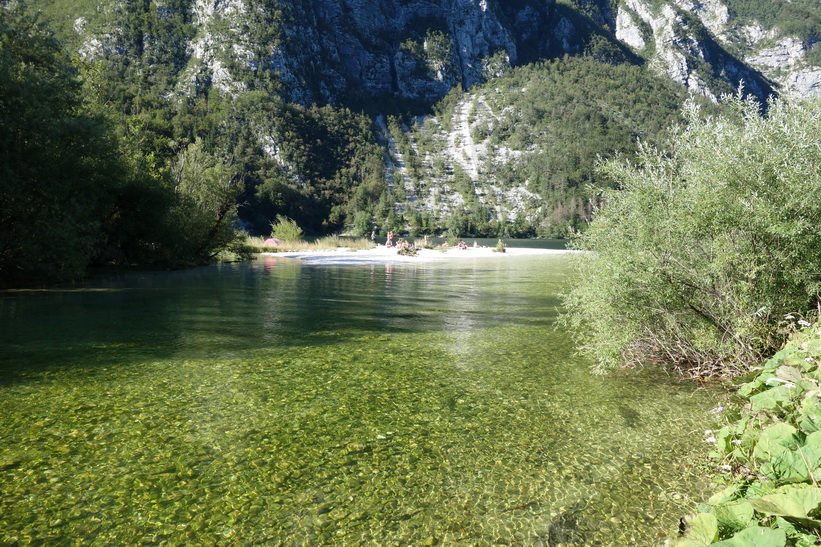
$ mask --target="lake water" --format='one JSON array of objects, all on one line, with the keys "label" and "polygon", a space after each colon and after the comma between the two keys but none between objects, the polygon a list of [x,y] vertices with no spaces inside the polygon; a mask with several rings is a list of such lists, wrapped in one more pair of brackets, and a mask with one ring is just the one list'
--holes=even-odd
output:
[{"label": "lake water", "polygon": [[721,394],[650,374],[594,377],[555,321],[558,292],[569,276],[568,258],[555,256],[324,267],[276,257],[178,272],[131,275],[60,289],[4,293],[0,302],[0,542],[129,544],[144,543],[321,545],[325,544],[656,545],[703,494],[707,485],[690,463],[704,452],[702,424]]}]

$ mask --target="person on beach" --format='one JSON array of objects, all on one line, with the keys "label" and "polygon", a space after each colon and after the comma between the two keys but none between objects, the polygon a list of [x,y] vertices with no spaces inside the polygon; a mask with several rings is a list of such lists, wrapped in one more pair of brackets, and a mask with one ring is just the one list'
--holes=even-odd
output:
[{"label": "person on beach", "polygon": [[388,232],[387,238],[386,247],[390,248],[393,247],[393,243],[392,242],[394,235],[395,234],[391,231]]},{"label": "person on beach", "polygon": [[375,230],[372,230],[371,236],[371,240],[374,245],[375,243],[376,234]]}]

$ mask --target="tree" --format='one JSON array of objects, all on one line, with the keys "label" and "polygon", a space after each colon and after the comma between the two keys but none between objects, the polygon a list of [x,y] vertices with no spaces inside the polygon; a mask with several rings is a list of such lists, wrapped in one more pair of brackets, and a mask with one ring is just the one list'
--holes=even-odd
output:
[{"label": "tree", "polygon": [[821,134],[821,99],[793,103],[772,101],[765,117],[757,103],[735,97],[724,115],[702,119],[692,103],[686,110],[688,125],[673,132],[671,153],[663,153],[648,145],[642,146],[635,162],[614,159],[602,167],[622,188],[608,192],[589,229],[576,240],[576,247],[589,252],[579,257],[576,283],[566,296],[567,320],[575,327],[582,348],[596,359],[599,370],[625,363],[668,363],[698,375],[742,372],[781,347],[786,332],[781,327],[787,314],[810,315],[821,307],[821,199],[821,149],[817,135]]},{"label": "tree", "polygon": [[117,147],[102,119],[85,112],[76,70],[52,33],[17,1],[0,6],[0,181],[0,283],[14,279],[65,278],[79,276],[94,257],[102,236],[101,225],[114,188],[122,178],[125,168],[116,155]]},{"label": "tree", "polygon": [[222,158],[206,151],[203,142],[199,139],[181,151],[172,166],[178,199],[176,214],[178,224],[187,237],[179,242],[185,246],[176,251],[179,258],[188,257],[192,260],[200,261],[212,258],[235,238],[232,226],[237,210],[236,200],[241,190],[242,178],[231,158]]}]

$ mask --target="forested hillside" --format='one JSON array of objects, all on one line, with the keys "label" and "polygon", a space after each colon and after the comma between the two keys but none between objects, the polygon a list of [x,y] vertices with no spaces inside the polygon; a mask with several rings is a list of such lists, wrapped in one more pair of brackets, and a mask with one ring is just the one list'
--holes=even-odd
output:
[{"label": "forested hillside", "polygon": [[778,90],[812,93],[818,81],[818,9],[811,0],[769,3],[740,0],[679,6],[661,0],[579,1],[406,2],[229,0],[163,0],[120,3],[58,0],[2,2],[2,90],[4,136],[0,277],[77,276],[94,264],[188,264],[206,261],[238,240],[238,233],[266,234],[279,214],[293,219],[309,234],[380,231],[557,237],[584,226],[596,188],[610,185],[593,173],[596,157],[633,153],[638,136],[663,146],[666,131],[676,120],[684,97],[695,94],[711,101],[742,82],[761,99]]},{"label": "forested hillside", "polygon": [[454,93],[436,106],[436,115],[413,120],[408,126],[395,119],[389,125],[391,135],[396,135],[391,164],[394,174],[391,195],[404,212],[404,218],[413,229],[425,231],[427,216],[434,214],[433,225],[446,225],[454,233],[484,236],[519,236],[566,237],[569,228],[582,228],[591,211],[596,187],[608,187],[609,181],[595,175],[596,158],[609,158],[617,151],[628,154],[636,150],[637,138],[663,145],[667,130],[679,121],[680,106],[686,94],[681,88],[643,68],[627,63],[612,65],[587,56],[530,65],[515,69],[467,93]]}]

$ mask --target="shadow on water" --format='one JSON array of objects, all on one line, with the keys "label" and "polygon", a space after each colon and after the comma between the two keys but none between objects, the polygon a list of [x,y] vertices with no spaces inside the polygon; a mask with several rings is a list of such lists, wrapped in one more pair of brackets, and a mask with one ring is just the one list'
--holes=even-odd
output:
[{"label": "shadow on water", "polygon": [[583,534],[579,529],[579,518],[583,513],[585,504],[580,502],[573,505],[562,512],[556,517],[552,521],[549,527],[547,537],[539,539],[546,540],[546,545],[550,546],[555,545],[583,545],[587,543]]},{"label": "shadow on water", "polygon": [[622,404],[618,406],[618,411],[624,421],[624,423],[627,427],[634,428],[641,426],[641,417],[639,413],[635,410]]}]

